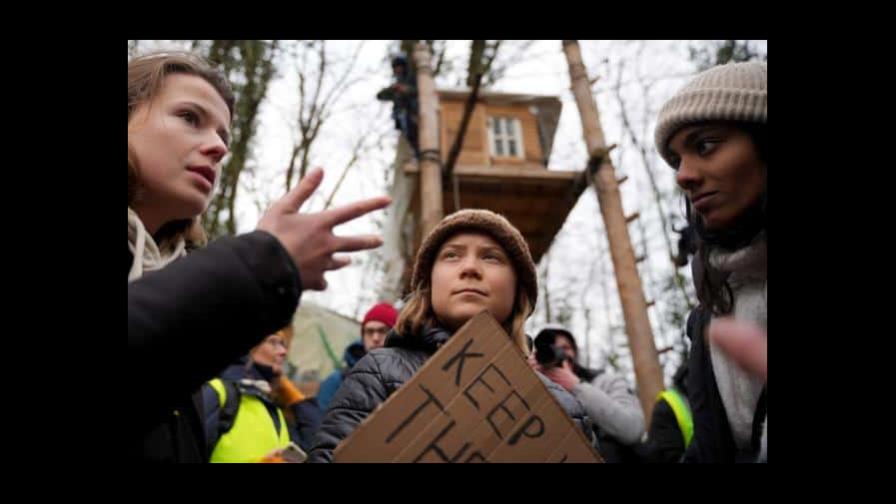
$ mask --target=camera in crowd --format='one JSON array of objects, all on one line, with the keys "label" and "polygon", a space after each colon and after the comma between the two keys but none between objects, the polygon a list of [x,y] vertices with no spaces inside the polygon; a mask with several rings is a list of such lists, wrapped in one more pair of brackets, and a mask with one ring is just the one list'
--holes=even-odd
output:
[{"label": "camera in crowd", "polygon": [[564,349],[552,345],[538,346],[536,344],[535,351],[535,357],[537,362],[545,368],[559,366],[566,360],[570,358]]},{"label": "camera in crowd", "polygon": [[541,330],[534,340],[534,344],[535,360],[544,368],[559,366],[566,360],[572,360],[572,356],[563,349],[555,345],[556,337],[559,333],[572,339],[572,336],[564,329],[547,327]]}]

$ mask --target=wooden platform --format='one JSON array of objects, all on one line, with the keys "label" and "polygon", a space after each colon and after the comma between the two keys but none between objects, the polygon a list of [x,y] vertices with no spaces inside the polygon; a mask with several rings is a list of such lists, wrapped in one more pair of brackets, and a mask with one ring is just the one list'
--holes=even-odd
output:
[{"label": "wooden platform", "polygon": [[[457,165],[454,171],[458,180],[460,208],[483,208],[502,214],[516,226],[525,237],[536,264],[548,249],[554,237],[560,229],[587,184],[582,172],[546,170],[543,166],[526,164],[513,166],[491,166]],[[443,181],[443,207],[446,216],[455,211],[453,183],[450,178]],[[419,172],[416,162],[409,162],[404,165],[405,174],[415,175]],[[415,203],[419,197],[414,194]]]}]

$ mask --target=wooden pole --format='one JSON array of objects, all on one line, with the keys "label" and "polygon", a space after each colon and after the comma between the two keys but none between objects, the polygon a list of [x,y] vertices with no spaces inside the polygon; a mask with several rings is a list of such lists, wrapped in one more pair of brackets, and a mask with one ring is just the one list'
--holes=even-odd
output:
[{"label": "wooden pole", "polygon": [[421,41],[416,45],[414,56],[416,63],[419,110],[419,131],[418,136],[420,156],[419,163],[420,175],[421,215],[420,225],[421,237],[425,237],[442,219],[444,214],[443,205],[441,162],[438,150],[438,132],[437,113],[438,99],[432,74],[431,54],[426,43]]},{"label": "wooden pole", "polygon": [[583,63],[578,42],[574,40],[563,40],[563,49],[568,62],[572,89],[581,118],[584,138],[590,155],[589,169],[605,225],[620,298],[624,316],[626,333],[632,354],[639,398],[645,415],[645,422],[649,427],[652,411],[658,394],[664,389],[663,378],[647,310],[647,304],[638,271],[615,173],[600,123],[598,109],[590,88],[586,69]]}]

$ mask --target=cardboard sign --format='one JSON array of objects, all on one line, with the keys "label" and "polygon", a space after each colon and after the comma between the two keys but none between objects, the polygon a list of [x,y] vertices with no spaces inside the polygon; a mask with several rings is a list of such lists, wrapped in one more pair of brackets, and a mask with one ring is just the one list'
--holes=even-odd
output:
[{"label": "cardboard sign", "polygon": [[601,462],[603,461],[528,364],[523,354],[493,317],[486,311],[471,319],[436,352],[413,377],[362,422],[356,430],[335,449],[333,462]]}]

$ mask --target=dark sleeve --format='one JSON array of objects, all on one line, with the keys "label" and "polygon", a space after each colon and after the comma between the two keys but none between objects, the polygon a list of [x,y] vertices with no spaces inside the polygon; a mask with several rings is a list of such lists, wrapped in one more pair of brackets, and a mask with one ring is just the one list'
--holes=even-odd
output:
[{"label": "dark sleeve", "polygon": [[707,311],[698,306],[690,315],[688,321],[688,335],[692,343],[688,358],[688,373],[687,380],[688,401],[691,408],[694,425],[693,437],[685,452],[683,461],[694,463],[733,463],[736,450],[724,407],[717,387],[711,362],[710,349],[705,340],[703,332],[711,317]]},{"label": "dark sleeve", "polygon": [[385,88],[384,88],[377,93],[376,98],[382,101],[389,101],[394,99],[395,95],[394,89],[390,86]]},{"label": "dark sleeve", "polygon": [[318,404],[323,411],[326,411],[332,398],[342,381],[342,374],[341,370],[337,369],[330,374],[321,384],[317,396]]},{"label": "dark sleeve", "polygon": [[310,398],[291,405],[293,415],[295,419],[295,423],[291,432],[292,440],[307,452],[311,450],[313,438],[319,428],[323,416],[323,412],[317,402],[316,398]]},{"label": "dark sleeve", "polygon": [[201,386],[201,390],[204,418],[204,426],[206,438],[206,445],[210,454],[213,451],[218,439],[218,429],[221,406],[217,392],[207,382]]},{"label": "dark sleeve", "polygon": [[354,430],[375,408],[386,400],[388,392],[377,362],[372,354],[367,354],[346,374],[340,387],[333,397],[325,414],[319,430],[315,436],[312,450],[309,457],[309,462],[331,462],[333,451],[343,439],[347,438]]},{"label": "dark sleeve", "polygon": [[651,463],[674,463],[679,462],[685,450],[683,435],[680,429],[674,412],[670,405],[664,400],[659,400],[654,408],[644,455],[645,461]]},{"label": "dark sleeve", "polygon": [[540,372],[536,371],[536,375],[555,398],[572,421],[574,425],[580,429],[585,436],[590,442],[592,446],[596,447],[596,438],[594,435],[595,426],[592,419],[588,415],[582,403],[571,393],[545,376]]},{"label": "dark sleeve", "polygon": [[152,272],[128,285],[128,337],[129,383],[139,400],[132,401],[142,427],[149,427],[176,403],[177,398],[192,393],[268,335],[287,325],[295,312],[301,292],[301,282],[297,270],[287,252],[273,235],[261,230],[237,237],[222,238],[159,271]]}]

